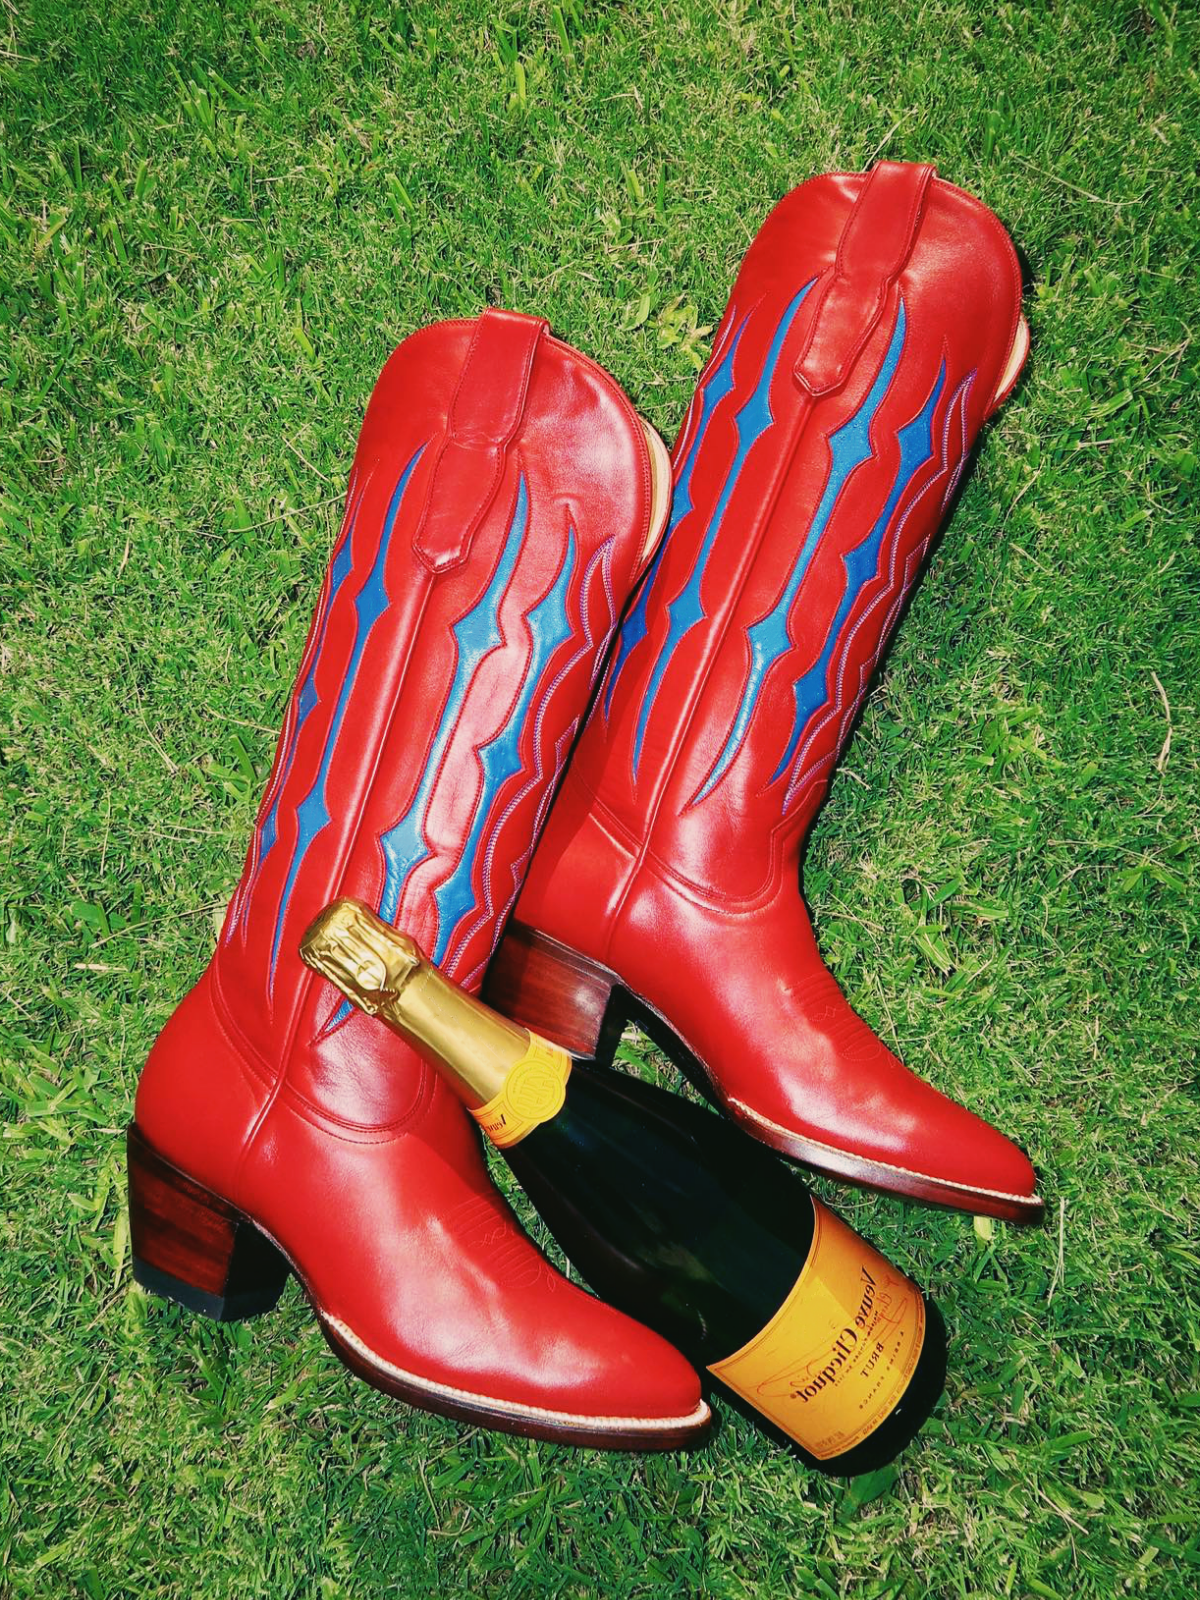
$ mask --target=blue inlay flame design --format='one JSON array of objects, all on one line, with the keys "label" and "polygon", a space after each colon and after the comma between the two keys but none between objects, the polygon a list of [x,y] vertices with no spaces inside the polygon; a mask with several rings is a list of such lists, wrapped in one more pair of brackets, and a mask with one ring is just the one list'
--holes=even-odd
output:
[{"label": "blue inlay flame design", "polygon": [[[911,431],[917,441],[922,433],[921,420],[928,409],[930,437],[929,451],[914,466],[895,499],[890,518],[906,497],[908,502],[898,523],[884,588],[864,611],[848,637],[834,683],[827,684],[825,716],[815,721],[811,712],[804,713],[807,736],[797,755],[785,798],[785,810],[789,808],[800,787],[834,759],[836,751],[828,751],[816,763],[805,768],[806,753],[830,720],[841,712],[841,723],[835,738],[835,744],[855,708],[857,686],[843,703],[842,679],[849,642],[885,598],[889,605],[881,628],[875,628],[877,639],[872,664],[887,638],[897,610],[902,600],[914,563],[919,562],[932,536],[932,528],[905,558],[904,570],[897,584],[898,541],[909,518],[935,484],[950,478],[941,500],[942,510],[958,479],[967,447],[964,413],[958,412],[963,426],[961,449],[953,469],[948,448],[949,435],[960,399],[969,389],[975,375],[974,371],[960,383],[945,408],[941,430],[942,436],[938,450],[934,452],[932,413],[946,381],[944,360],[928,403],[897,436],[899,442]],[[940,457],[936,472],[926,479],[917,496],[907,496],[918,469],[935,454]]]},{"label": "blue inlay flame design", "polygon": [[[906,319],[904,305],[901,300],[893,333],[882,364],[866,397],[850,419],[829,438],[830,464],[829,475],[803,544],[780,597],[771,611],[746,630],[751,654],[750,668],[739,706],[723,749],[692,803],[705,799],[727,771],[744,741],[768,668],[790,648],[789,617],[802,582],[839,497],[852,472],[873,455],[870,432],[873,420],[897,370],[903,349]],[[794,753],[800,730],[794,730],[784,759],[771,781],[779,776]]]},{"label": "blue inlay flame design", "polygon": [[[393,923],[397,914],[401,892],[413,869],[431,854],[423,832],[425,815],[469,681],[482,659],[504,639],[499,624],[499,608],[522,548],[528,520],[528,498],[524,474],[519,479],[517,501],[497,565],[481,598],[452,628],[456,649],[455,670],[416,794],[399,820],[379,838],[386,873],[378,907],[381,919]],[[338,1027],[353,1010],[350,1001],[343,1000],[321,1030],[322,1039]]]},{"label": "blue inlay flame design", "polygon": [[[393,528],[408,482],[425,448],[424,444],[418,448],[401,475],[389,503],[374,564],[355,600],[356,633],[351,655],[335,706],[314,784],[296,810],[298,834],[277,915],[269,967],[268,988],[273,988],[273,980],[288,904],[304,860],[315,839],[331,821],[325,798],[325,789],[334,751],[368,638],[374,626],[390,602],[383,579]],[[309,691],[305,716],[315,703],[316,655],[304,687]],[[349,539],[343,549],[349,551]]]},{"label": "blue inlay flame design", "polygon": [[455,670],[418,789],[404,814],[379,840],[385,863],[385,878],[378,911],[384,921],[394,922],[403,886],[413,869],[431,854],[423,832],[424,817],[468,686],[482,659],[504,641],[499,621],[500,603],[512,577],[526,533],[528,521],[528,496],[524,474],[520,476],[516,505],[495,570],[481,598],[452,628],[456,649]]},{"label": "blue inlay flame design", "polygon": [[[785,339],[799,308],[813,286],[814,278],[797,293],[784,313],[774,335],[756,388],[734,417],[738,443],[735,454],[705,531],[688,582],[668,607],[668,635],[658,655],[641,706],[634,740],[633,769],[635,780],[648,720],[660,685],[674,653],[685,637],[705,616],[700,590],[705,568],[745,462],[755,444],[775,420],[770,407],[770,390]],[[736,340],[726,359],[732,368]]]},{"label": "blue inlay flame design", "polygon": [[571,637],[572,630],[567,610],[567,598],[577,559],[575,529],[569,528],[567,549],[560,574],[542,599],[528,612],[525,621],[531,638],[531,651],[517,700],[499,731],[476,751],[484,782],[476,802],[471,829],[454,870],[434,892],[433,899],[438,911],[438,930],[431,958],[436,965],[445,959],[453,932],[476,901],[471,879],[477,862],[481,837],[503,784],[522,768],[519,740],[528,720],[531,704],[548,663],[557,649]]},{"label": "blue inlay flame design", "polygon": [[651,591],[664,555],[670,534],[693,509],[690,488],[693,469],[711,419],[720,403],[733,388],[732,365],[735,351],[748,318],[744,317],[734,333],[725,355],[699,389],[699,416],[695,433],[673,491],[669,520],[650,568],[645,577],[638,597],[621,630],[604,696],[604,717],[608,716],[611,699],[619,676],[628,657],[648,633],[647,609]]},{"label": "blue inlay flame design", "polygon": [[282,794],[292,767],[301,732],[308,717],[317,704],[315,676],[329,616],[337,596],[351,568],[351,549],[357,513],[357,507],[352,514],[342,543],[334,558],[327,602],[319,624],[312,658],[298,695],[296,718],[282,766],[275,796],[262,825],[260,840],[260,852],[255,874],[256,878],[277,840],[277,823]]},{"label": "blue inlay flame design", "polygon": [[897,434],[901,460],[890,492],[881,514],[862,542],[843,557],[846,585],[819,657],[794,686],[796,708],[793,734],[785,760],[786,765],[802,731],[827,695],[827,672],[841,630],[864,586],[877,572],[882,541],[902,498],[916,474],[933,456],[933,414],[945,383],[946,368],[943,360],[933,388],[925,405]]}]

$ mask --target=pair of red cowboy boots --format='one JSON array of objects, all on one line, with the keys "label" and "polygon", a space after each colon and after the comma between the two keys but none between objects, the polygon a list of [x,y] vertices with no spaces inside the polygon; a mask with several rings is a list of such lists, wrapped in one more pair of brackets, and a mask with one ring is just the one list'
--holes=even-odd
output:
[{"label": "pair of red cowboy boots", "polygon": [[[475,1129],[436,1075],[300,963],[299,936],[329,899],[354,894],[409,931],[447,973],[519,1018],[583,1055],[602,1053],[627,1015],[637,1015],[750,1133],[810,1166],[887,1190],[1023,1221],[1041,1214],[1030,1163],[1010,1141],[907,1071],[850,1009],[820,959],[799,891],[799,852],[874,667],[984,423],[1012,388],[1027,352],[1017,261],[1003,228],[980,203],[919,167],[884,162],[869,174],[822,177],[793,192],[775,209],[746,257],[671,463],[610,378],[532,318],[499,311],[422,330],[392,355],[366,411],[345,511],[244,870],[212,962],[156,1042],[140,1082],[129,1146],[134,1272],[143,1284],[218,1318],[267,1310],[295,1271],[338,1355],[369,1381],[422,1407],[519,1433],[613,1447],[668,1448],[702,1436],[710,1421],[696,1373],[666,1342],[566,1281],[535,1249],[489,1181]],[[608,653],[625,602],[649,563],[641,588]]]}]

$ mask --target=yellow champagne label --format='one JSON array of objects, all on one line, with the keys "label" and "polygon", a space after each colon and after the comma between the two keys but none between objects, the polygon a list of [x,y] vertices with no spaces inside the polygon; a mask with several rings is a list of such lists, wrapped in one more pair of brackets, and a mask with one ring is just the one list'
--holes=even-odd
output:
[{"label": "yellow champagne label", "polygon": [[905,1393],[921,1351],[925,1329],[925,1304],[917,1287],[816,1199],[812,1248],[797,1281],[781,1307],[764,1329],[734,1354],[708,1369],[821,1461],[840,1455],[866,1439],[889,1415]]},{"label": "yellow champagne label", "polygon": [[529,1046],[524,1055],[510,1068],[498,1093],[485,1105],[472,1109],[471,1113],[493,1144],[502,1149],[512,1146],[528,1135],[534,1128],[555,1116],[564,1104],[566,1084],[571,1070],[571,1058],[566,1052],[532,1033]]}]

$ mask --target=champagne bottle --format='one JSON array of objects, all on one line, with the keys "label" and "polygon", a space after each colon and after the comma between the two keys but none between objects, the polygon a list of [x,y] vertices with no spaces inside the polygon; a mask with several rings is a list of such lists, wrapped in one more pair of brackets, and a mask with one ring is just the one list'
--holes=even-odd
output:
[{"label": "champagne bottle", "polygon": [[736,1404],[821,1471],[845,1476],[872,1470],[891,1460],[917,1432],[940,1395],[945,1375],[945,1329],[936,1306],[822,1202],[770,1151],[703,1107],[620,1072],[577,1063],[564,1051],[466,995],[426,960],[415,943],[354,900],[340,900],[324,910],[303,938],[301,956],[363,1010],[381,1018],[445,1076],[507,1161],[569,1259],[600,1296],[659,1331],[734,1394]]}]

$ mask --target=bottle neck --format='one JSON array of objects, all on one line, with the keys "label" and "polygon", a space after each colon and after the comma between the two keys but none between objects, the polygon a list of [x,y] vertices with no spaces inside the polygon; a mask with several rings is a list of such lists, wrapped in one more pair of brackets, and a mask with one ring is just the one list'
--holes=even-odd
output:
[{"label": "bottle neck", "polygon": [[491,1101],[499,1093],[512,1067],[527,1051],[530,1036],[523,1028],[483,1009],[480,1004],[444,978],[438,970],[422,958],[420,968],[412,974],[400,993],[381,1008],[379,1015],[426,1060],[439,1069],[467,1106],[473,1108]]},{"label": "bottle neck", "polygon": [[342,899],[324,910],[304,936],[300,950],[305,961],[337,986],[355,1005],[384,1021],[444,1076],[469,1109],[488,1104],[500,1093],[512,1067],[528,1053],[531,1038],[526,1030],[494,1013],[441,974],[425,957],[413,940],[382,921],[362,903]]}]

